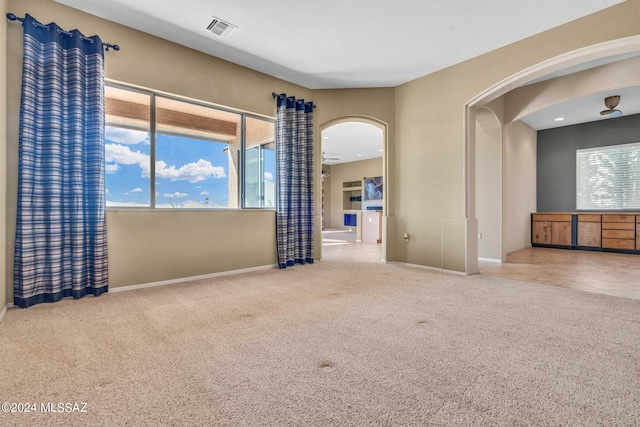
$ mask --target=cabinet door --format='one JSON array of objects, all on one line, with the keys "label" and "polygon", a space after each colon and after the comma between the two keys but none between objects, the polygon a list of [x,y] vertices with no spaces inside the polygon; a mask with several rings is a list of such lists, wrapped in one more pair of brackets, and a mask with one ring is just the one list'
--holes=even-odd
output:
[{"label": "cabinet door", "polygon": [[601,247],[601,222],[578,222],[578,246],[589,247]]},{"label": "cabinet door", "polygon": [[566,246],[571,246],[572,242],[572,237],[571,232],[572,226],[571,222],[557,221],[559,222],[552,222],[551,244],[555,245]]},{"label": "cabinet door", "polygon": [[532,243],[537,244],[552,244],[551,235],[551,230],[552,226],[550,221],[533,221],[532,232]]}]

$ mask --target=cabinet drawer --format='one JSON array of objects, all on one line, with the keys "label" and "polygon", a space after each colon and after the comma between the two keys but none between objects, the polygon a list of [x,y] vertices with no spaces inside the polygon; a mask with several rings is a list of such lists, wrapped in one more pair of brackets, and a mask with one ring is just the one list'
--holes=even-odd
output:
[{"label": "cabinet drawer", "polygon": [[572,219],[572,215],[570,214],[533,214],[533,221],[569,221],[569,223]]},{"label": "cabinet drawer", "polygon": [[611,230],[603,229],[602,232],[602,239],[635,239],[635,230]]},{"label": "cabinet drawer", "polygon": [[616,249],[620,249],[635,250],[635,240],[621,239],[606,239],[602,238],[602,247],[605,248]]},{"label": "cabinet drawer", "polygon": [[619,222],[618,223],[612,222],[602,222],[602,229],[604,230],[608,229],[609,230],[635,230],[635,223]]},{"label": "cabinet drawer", "polygon": [[581,222],[601,222],[601,215],[585,214],[579,214],[578,217],[578,221]]},{"label": "cabinet drawer", "polygon": [[605,222],[625,222],[635,223],[635,215],[617,215],[605,214],[607,215],[602,215],[602,221]]}]

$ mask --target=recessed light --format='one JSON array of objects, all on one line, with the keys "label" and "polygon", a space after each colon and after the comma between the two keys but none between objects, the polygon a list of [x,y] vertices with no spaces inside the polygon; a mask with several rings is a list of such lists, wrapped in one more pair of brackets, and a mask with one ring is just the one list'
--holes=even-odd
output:
[{"label": "recessed light", "polygon": [[358,157],[361,157],[362,155],[363,154],[358,154]]},{"label": "recessed light", "polygon": [[383,149],[379,149],[379,152],[383,152]]},{"label": "recessed light", "polygon": [[556,118],[553,120],[557,122],[562,121],[566,119],[563,117],[559,117],[557,118]]}]

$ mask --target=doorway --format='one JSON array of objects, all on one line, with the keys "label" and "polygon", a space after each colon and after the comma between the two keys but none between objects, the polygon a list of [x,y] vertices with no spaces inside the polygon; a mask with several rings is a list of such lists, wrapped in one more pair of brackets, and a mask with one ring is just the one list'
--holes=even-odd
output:
[{"label": "doorway", "polygon": [[364,262],[380,262],[385,258],[383,252],[383,224],[385,212],[385,156],[386,126],[369,119],[351,118],[331,122],[321,127],[321,150],[322,172],[321,176],[322,232],[322,260]]},{"label": "doorway", "polygon": [[[522,120],[549,106],[557,105],[597,92],[600,84],[607,91],[613,90],[610,75],[616,75],[615,85],[638,85],[637,74],[621,73],[610,73],[603,79],[593,78],[598,68],[605,66],[612,67],[637,55],[640,50],[640,35],[592,46],[564,54],[514,75],[491,87],[468,102],[465,106],[466,193],[465,208],[468,219],[466,255],[466,270],[469,275],[478,272],[478,261],[483,262],[485,271],[500,269],[499,262],[508,262],[515,258],[508,256],[520,250],[527,252],[530,245],[530,213],[536,211],[536,130]],[[529,99],[525,97],[514,102],[517,90],[533,81],[543,82],[547,77],[556,79],[552,90],[551,85],[540,85]],[[566,80],[585,76],[590,69],[596,70],[590,76],[591,84],[571,83],[572,90],[558,90],[561,78]],[[484,158],[487,165],[493,163],[493,171],[500,171],[502,177],[498,180],[498,173],[492,178],[495,184],[483,183],[481,177],[491,177],[482,172],[481,158],[493,153],[491,158]],[[496,238],[489,242],[482,242],[486,237],[487,221],[497,221],[488,228],[494,230]],[[492,200],[494,216],[488,215],[489,211],[481,205],[487,200]],[[490,198],[482,194],[489,191]],[[503,147],[498,150],[499,140]]]}]

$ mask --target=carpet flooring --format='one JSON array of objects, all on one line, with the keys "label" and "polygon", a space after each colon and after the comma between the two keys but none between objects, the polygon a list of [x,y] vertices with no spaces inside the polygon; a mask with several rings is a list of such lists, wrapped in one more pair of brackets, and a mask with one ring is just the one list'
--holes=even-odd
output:
[{"label": "carpet flooring", "polygon": [[[269,270],[195,282],[129,291],[10,310],[0,325],[0,401],[36,403],[37,411],[29,413],[0,413],[0,426],[15,426],[431,426],[640,426],[640,301],[485,276],[462,277],[401,265],[326,262],[280,270]],[[87,403],[84,413],[42,413],[40,403]]]}]

